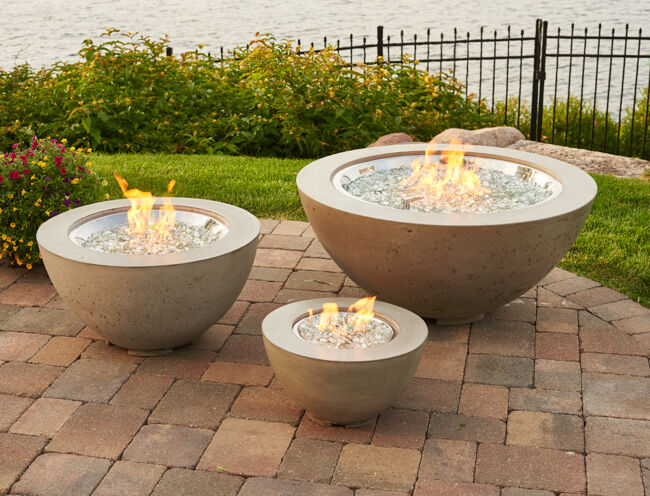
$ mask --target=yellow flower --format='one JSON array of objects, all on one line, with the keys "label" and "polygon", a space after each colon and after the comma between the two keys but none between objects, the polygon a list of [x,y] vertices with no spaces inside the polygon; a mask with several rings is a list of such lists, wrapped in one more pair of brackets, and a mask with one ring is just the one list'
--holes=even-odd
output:
[{"label": "yellow flower", "polygon": [[30,270],[32,269],[32,265],[28,263],[27,262],[26,267],[29,271]]},{"label": "yellow flower", "polygon": [[92,149],[90,148],[88,148],[87,151],[88,153],[92,153]]},{"label": "yellow flower", "polygon": [[5,249],[8,248],[9,248],[9,244],[5,242],[3,245]]},{"label": "yellow flower", "polygon": [[105,195],[105,199],[109,199],[110,197],[110,196],[107,192]]},{"label": "yellow flower", "polygon": [[36,179],[36,176],[34,175],[32,175],[30,179]]},{"label": "yellow flower", "polygon": [[13,193],[11,194],[9,194],[8,197],[9,199],[13,199],[14,197]]},{"label": "yellow flower", "polygon": [[15,228],[16,224],[12,222],[11,224],[10,222],[10,227],[13,228]]},{"label": "yellow flower", "polygon": [[67,143],[67,139],[66,138],[62,138],[64,139],[61,139],[61,143],[63,143],[63,144]]},{"label": "yellow flower", "polygon": [[76,178],[72,180],[71,183],[72,184],[76,184],[80,181],[78,180],[80,179]]},{"label": "yellow flower", "polygon": [[71,151],[75,151],[76,149],[74,146],[70,148]]},{"label": "yellow flower", "polygon": [[40,167],[45,167],[46,165],[46,163],[42,161],[39,161],[38,164]]},{"label": "yellow flower", "polygon": [[86,162],[86,166],[89,167],[93,166],[92,165],[92,162]]},{"label": "yellow flower", "polygon": [[23,195],[27,194],[27,192],[24,188],[21,192],[22,196]]},{"label": "yellow flower", "polygon": [[29,247],[33,246],[33,241],[29,241],[27,244],[28,248]]},{"label": "yellow flower", "polygon": [[2,234],[2,237],[1,235],[2,240],[6,240],[7,238],[6,234]]}]

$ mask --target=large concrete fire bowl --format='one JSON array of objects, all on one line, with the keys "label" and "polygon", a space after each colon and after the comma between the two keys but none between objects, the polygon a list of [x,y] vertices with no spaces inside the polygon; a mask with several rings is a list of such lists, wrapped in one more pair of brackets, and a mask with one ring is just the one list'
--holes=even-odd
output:
[{"label": "large concrete fire bowl", "polygon": [[[176,211],[176,220],[189,224],[219,228],[223,234],[215,242],[186,251],[161,255],[130,255],[102,252],[82,246],[88,236],[107,227],[126,223],[130,201],[125,199],[98,203],[70,210],[47,221],[38,230],[37,239],[45,267],[56,289],[74,313],[88,326],[114,344],[142,354],[155,353],[188,344],[214,324],[230,307],[240,292],[251,270],[261,224],[251,213],[231,205],[202,199],[174,198],[172,202]],[[152,213],[158,213],[160,204],[158,200]]]},{"label": "large concrete fire bowl", "polygon": [[536,184],[550,192],[549,198],[528,207],[485,213],[434,213],[389,207],[363,200],[348,193],[343,186],[369,171],[384,170],[406,166],[423,155],[428,146],[436,154],[463,146],[410,144],[350,151],[320,159],[304,167],[297,176],[297,183],[304,209],[319,240],[337,264],[360,286],[381,299],[409,309],[424,317],[435,318],[441,324],[473,321],[522,294],[543,278],[560,260],[573,244],[588,215],[597,190],[595,182],[580,169],[557,160],[514,150],[486,147],[465,148],[466,157],[481,161],[481,167],[492,168]]},{"label": "large concrete fire bowl", "polygon": [[296,331],[296,324],[306,317],[309,309],[319,309],[323,303],[335,301],[341,311],[346,311],[356,300],[351,298],[330,299],[314,299],[292,303],[279,308],[267,315],[262,324],[264,346],[271,365],[281,384],[315,422],[327,425],[360,425],[373,419],[393,402],[404,390],[414,375],[419,364],[428,334],[425,322],[412,312],[388,303],[377,301],[374,308],[375,317],[389,324],[394,332],[390,341],[372,348],[358,349],[339,349],[305,341]]}]

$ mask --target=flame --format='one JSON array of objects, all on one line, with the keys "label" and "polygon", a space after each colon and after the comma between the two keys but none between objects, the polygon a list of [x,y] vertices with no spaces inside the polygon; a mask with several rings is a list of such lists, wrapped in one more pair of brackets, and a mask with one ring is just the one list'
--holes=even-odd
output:
[{"label": "flame", "polygon": [[[349,334],[359,332],[365,332],[364,326],[375,314],[373,310],[376,298],[376,296],[359,299],[348,308],[348,312],[355,312],[354,314],[345,318],[342,325],[339,324],[339,309],[337,304],[332,302],[323,304],[320,314],[320,321],[317,328],[321,332],[330,332],[337,337],[341,338]],[[312,318],[314,314],[313,310],[308,309],[309,318]]]},{"label": "flame", "polygon": [[[126,180],[114,172],[114,176],[126,198],[130,199],[132,205],[127,214],[131,231],[139,235],[145,234],[148,230],[152,230],[162,236],[167,236],[174,227],[175,221],[175,210],[169,198],[163,198],[163,204],[159,210],[158,220],[152,224],[152,217],[151,213],[155,200],[155,198],[151,192],[144,192],[136,188],[128,189],[128,184]],[[176,181],[172,179],[169,183],[167,189],[168,193],[171,193]]]},{"label": "flame", "polygon": [[[480,179],[476,173],[478,166],[468,167],[464,159],[465,153],[460,147],[441,151],[441,161],[432,160],[432,156],[438,155],[430,145],[425,152],[424,160],[419,158],[414,160],[411,165],[413,173],[402,181],[402,185],[412,190],[437,197],[441,197],[446,194],[472,196],[480,196],[489,193],[487,189],[481,186]],[[452,142],[451,145],[463,145],[459,142]]]}]

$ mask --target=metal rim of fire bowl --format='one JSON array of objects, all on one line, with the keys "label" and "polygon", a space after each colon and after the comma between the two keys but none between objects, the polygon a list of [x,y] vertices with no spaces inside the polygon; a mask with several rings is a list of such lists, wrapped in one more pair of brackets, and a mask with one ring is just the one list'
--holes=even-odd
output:
[{"label": "metal rim of fire bowl", "polygon": [[293,329],[295,323],[307,315],[309,309],[319,310],[325,302],[335,302],[343,312],[355,302],[358,298],[340,297],[331,297],[305,300],[287,304],[269,313],[262,322],[262,333],[271,344],[290,353],[312,359],[336,362],[368,362],[388,359],[408,354],[422,345],[428,337],[428,329],[423,319],[414,313],[401,307],[381,301],[375,301],[374,311],[377,317],[385,321],[393,327],[394,335],[390,341],[372,348],[338,349],[319,344],[307,342],[298,336]]},{"label": "metal rim of fire bowl", "polygon": [[[517,150],[492,147],[417,143],[352,150],[328,156],[310,163],[299,172],[296,179],[298,190],[315,201],[328,207],[361,216],[395,222],[436,226],[485,226],[522,223],[559,216],[580,209],[593,200],[597,191],[596,183],[590,176],[579,168],[556,159]],[[538,170],[550,176],[560,183],[561,190],[546,201],[523,208],[486,213],[430,213],[411,210],[401,210],[364,201],[337,189],[334,183],[334,176],[341,170],[358,164],[386,158],[423,154],[427,149],[436,152],[460,149],[468,156],[482,157],[508,161]]]},{"label": "metal rim of fire bowl", "polygon": [[[224,224],[227,228],[226,233],[214,242],[202,247],[180,252],[161,255],[141,255],[108,253],[83,247],[72,240],[69,234],[81,225],[103,216],[127,211],[130,206],[130,199],[121,199],[95,203],[70,210],[53,217],[42,224],[37,233],[37,241],[39,246],[60,257],[88,264],[121,267],[146,267],[175,265],[201,261],[221,256],[244,247],[254,240],[259,234],[261,225],[257,218],[245,210],[235,206],[211,200],[178,197],[169,199],[176,209],[197,213],[214,219]],[[157,198],[154,206],[162,206],[162,198]]]}]

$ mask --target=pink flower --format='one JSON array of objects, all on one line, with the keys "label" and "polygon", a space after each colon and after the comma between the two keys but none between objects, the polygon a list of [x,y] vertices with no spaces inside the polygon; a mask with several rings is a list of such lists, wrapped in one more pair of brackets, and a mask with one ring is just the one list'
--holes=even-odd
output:
[{"label": "pink flower", "polygon": [[30,174],[30,170],[28,169],[24,169],[22,172],[22,174]]},{"label": "pink flower", "polygon": [[65,167],[61,167],[60,171],[62,175],[65,175],[67,171]]},{"label": "pink flower", "polygon": [[10,176],[11,179],[19,179],[20,177],[20,172],[18,171],[11,171]]},{"label": "pink flower", "polygon": [[12,149],[15,149],[19,147],[19,143],[15,143],[12,145]]},{"label": "pink flower", "polygon": [[3,176],[0,176],[0,183],[4,181],[4,180]]}]

